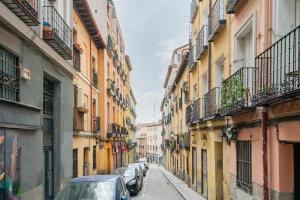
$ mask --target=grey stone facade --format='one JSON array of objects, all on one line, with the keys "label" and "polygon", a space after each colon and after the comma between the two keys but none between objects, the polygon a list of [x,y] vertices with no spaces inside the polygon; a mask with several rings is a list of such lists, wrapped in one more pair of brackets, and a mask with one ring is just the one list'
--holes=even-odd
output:
[{"label": "grey stone facade", "polygon": [[20,160],[20,181],[21,199],[28,200],[39,200],[43,199],[44,193],[44,165],[43,142],[43,79],[46,77],[54,82],[54,157],[54,194],[56,195],[60,189],[72,176],[72,120],[73,112],[72,107],[73,97],[72,74],[55,63],[48,58],[37,48],[32,43],[17,36],[16,31],[9,28],[0,22],[0,46],[10,51],[19,58],[19,65],[25,67],[31,71],[31,75],[30,80],[26,80],[20,79],[19,102],[9,102],[5,100],[0,100],[0,131],[5,130],[9,130],[8,132],[19,132]]}]

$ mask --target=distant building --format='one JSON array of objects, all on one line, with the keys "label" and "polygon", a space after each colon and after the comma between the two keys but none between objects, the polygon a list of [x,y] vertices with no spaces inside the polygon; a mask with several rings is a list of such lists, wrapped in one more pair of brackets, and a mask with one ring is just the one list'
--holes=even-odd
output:
[{"label": "distant building", "polygon": [[147,157],[148,162],[151,162],[158,163],[163,155],[163,151],[162,146],[163,142],[161,133],[162,131],[162,126],[161,122],[157,122],[155,123],[150,123],[140,124],[136,127],[138,127],[137,134],[138,155],[140,158],[143,157]]}]

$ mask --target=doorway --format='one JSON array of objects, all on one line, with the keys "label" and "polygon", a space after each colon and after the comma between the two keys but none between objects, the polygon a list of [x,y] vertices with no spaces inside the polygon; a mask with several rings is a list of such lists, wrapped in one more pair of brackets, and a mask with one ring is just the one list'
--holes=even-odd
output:
[{"label": "doorway", "polygon": [[48,200],[53,199],[54,197],[54,191],[53,186],[54,182],[53,177],[53,149],[50,147],[44,147],[44,170],[45,176],[44,174],[45,180],[45,199]]},{"label": "doorway", "polygon": [[207,167],[207,151],[206,149],[202,149],[201,152],[201,178],[202,182],[201,183],[201,187],[202,195],[207,198],[208,196],[208,184]]},{"label": "doorway", "polygon": [[197,164],[197,156],[196,147],[192,147],[192,185],[196,187],[196,180],[197,172],[196,174],[197,167],[196,162]]},{"label": "doorway", "polygon": [[299,170],[300,168],[300,144],[294,144],[294,200],[296,200],[300,199],[300,178],[299,180],[300,174]]}]

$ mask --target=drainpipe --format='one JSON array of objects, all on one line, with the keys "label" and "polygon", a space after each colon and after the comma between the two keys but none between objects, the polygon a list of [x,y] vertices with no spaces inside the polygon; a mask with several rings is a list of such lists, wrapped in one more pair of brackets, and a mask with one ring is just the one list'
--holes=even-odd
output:
[{"label": "drainpipe", "polygon": [[269,200],[268,182],[268,140],[267,135],[268,121],[268,117],[267,108],[265,107],[263,107],[262,114],[262,126],[263,152],[263,199],[265,200]]},{"label": "drainpipe", "polygon": [[[207,77],[208,85],[208,90],[206,91],[210,91],[211,87],[211,66],[212,58],[211,51],[212,53],[211,48],[211,42],[208,42],[208,73],[207,71],[208,75],[208,79]],[[212,0],[209,0],[209,12],[211,12],[212,4]],[[208,22],[209,24],[210,22],[210,18]]]}]

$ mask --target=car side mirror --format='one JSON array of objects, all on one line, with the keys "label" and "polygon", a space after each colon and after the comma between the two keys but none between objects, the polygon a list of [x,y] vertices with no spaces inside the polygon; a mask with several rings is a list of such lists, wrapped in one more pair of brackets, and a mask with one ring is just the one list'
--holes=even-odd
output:
[{"label": "car side mirror", "polygon": [[127,197],[126,196],[122,196],[121,199],[122,200],[127,200]]}]

